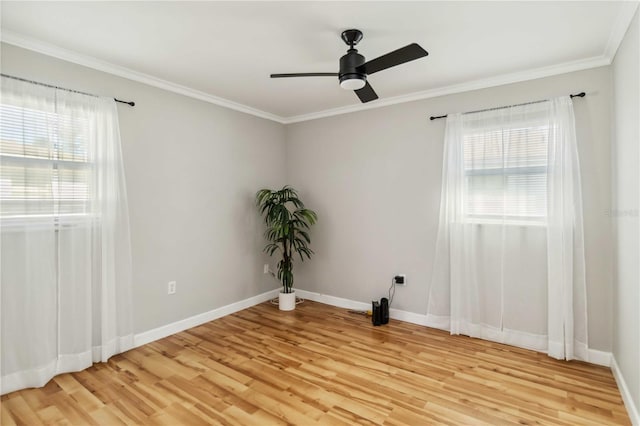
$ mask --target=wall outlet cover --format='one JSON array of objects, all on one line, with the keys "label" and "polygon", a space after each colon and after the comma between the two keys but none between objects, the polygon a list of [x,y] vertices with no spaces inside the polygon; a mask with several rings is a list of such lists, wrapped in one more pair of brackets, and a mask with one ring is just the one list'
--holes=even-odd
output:
[{"label": "wall outlet cover", "polygon": [[407,285],[407,281],[406,274],[398,274],[394,276],[394,284],[397,285],[405,286]]}]

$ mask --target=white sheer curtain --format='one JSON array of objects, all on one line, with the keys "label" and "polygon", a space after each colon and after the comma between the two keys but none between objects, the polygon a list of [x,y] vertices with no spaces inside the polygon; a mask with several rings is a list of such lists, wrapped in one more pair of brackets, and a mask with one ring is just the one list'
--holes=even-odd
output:
[{"label": "white sheer curtain", "polygon": [[549,289],[548,312],[549,355],[555,358],[588,360],[586,282],[580,168],[575,131],[575,124],[572,101],[568,96],[551,101],[549,114],[550,128],[548,158],[549,166],[548,185],[547,252]]},{"label": "white sheer curtain", "polygon": [[43,386],[57,373],[80,370],[133,346],[131,278],[131,257],[127,203],[116,106],[112,99],[94,97],[2,77],[0,105],[0,151],[1,323],[1,393],[5,393],[22,388]]},{"label": "white sheer curtain", "polygon": [[452,334],[463,334],[547,352],[551,357],[567,359],[587,359],[586,293],[580,176],[572,103],[568,96],[548,101],[475,113],[448,115],[446,126],[440,220],[435,262],[428,303],[428,317],[432,323],[449,328]]}]

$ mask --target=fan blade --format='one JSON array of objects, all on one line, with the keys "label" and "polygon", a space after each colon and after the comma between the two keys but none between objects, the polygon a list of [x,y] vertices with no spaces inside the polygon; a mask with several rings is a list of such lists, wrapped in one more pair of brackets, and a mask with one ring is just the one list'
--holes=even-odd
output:
[{"label": "fan blade", "polygon": [[368,82],[366,82],[365,86],[362,88],[354,91],[361,101],[363,103],[365,103],[378,99],[378,96],[374,90]]},{"label": "fan blade", "polygon": [[273,78],[278,78],[299,77],[321,77],[326,76],[337,77],[339,73],[290,73],[286,74],[271,74],[270,77]]},{"label": "fan blade", "polygon": [[429,53],[416,43],[411,44],[369,61],[357,68],[369,75],[379,71],[427,56]]}]

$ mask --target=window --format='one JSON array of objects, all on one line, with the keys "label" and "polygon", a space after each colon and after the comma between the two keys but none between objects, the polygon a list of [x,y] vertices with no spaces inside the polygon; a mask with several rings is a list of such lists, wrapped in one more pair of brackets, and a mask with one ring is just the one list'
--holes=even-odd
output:
[{"label": "window", "polygon": [[547,214],[547,159],[549,128],[546,124],[524,126],[520,125],[504,128],[466,130],[464,136],[464,172],[465,176],[464,207],[467,219],[471,221],[490,222],[494,220],[518,222],[526,222],[532,224],[545,222]]},{"label": "window", "polygon": [[53,218],[57,221],[84,218],[91,212],[91,163],[89,158],[88,145],[89,132],[88,117],[79,110],[67,110],[63,114],[3,104],[0,107],[0,216],[4,222],[35,220],[39,218]]}]

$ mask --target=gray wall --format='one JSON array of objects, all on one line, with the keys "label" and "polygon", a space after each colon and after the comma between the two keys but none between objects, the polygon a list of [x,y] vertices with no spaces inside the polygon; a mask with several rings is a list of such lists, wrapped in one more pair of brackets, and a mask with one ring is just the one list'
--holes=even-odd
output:
[{"label": "gray wall", "polygon": [[[136,332],[144,331],[223,306],[275,288],[274,282],[261,274],[263,265],[261,226],[253,202],[253,196],[260,187],[284,185],[285,137],[283,125],[176,94],[2,43],[2,72],[73,89],[136,101],[135,108],[118,105],[131,221],[134,289],[134,324]],[[177,280],[177,294],[167,296],[167,282]]]},{"label": "gray wall", "polygon": [[586,91],[587,97],[574,101],[582,174],[586,249],[590,347],[605,351],[611,351],[612,309],[611,271],[612,267],[610,222],[609,218],[611,181],[610,148],[611,75],[609,66],[536,80],[299,123],[287,126],[288,182],[299,189],[310,207],[315,208],[319,215],[319,223],[313,231],[313,245],[316,255],[312,261],[297,266],[296,287],[325,294],[365,302],[384,296],[395,273],[407,273],[408,286],[397,290],[394,301],[395,308],[425,315],[437,233],[444,131],[444,120],[429,121],[429,116],[511,104]]},{"label": "gray wall", "polygon": [[613,202],[612,219],[614,231],[615,262],[614,263],[613,354],[635,403],[636,409],[640,412],[640,241],[639,211],[640,207],[640,124],[640,71],[639,20],[637,11],[635,17],[617,53],[613,64],[614,112],[614,133],[612,153],[613,167]]},{"label": "gray wall", "polygon": [[[364,302],[384,295],[395,272],[408,274],[408,287],[399,289],[393,304],[399,309],[425,314],[437,230],[444,121],[428,121],[428,116],[528,101],[585,90],[588,96],[575,102],[582,168],[589,303],[590,345],[597,349],[611,351],[612,315],[610,205],[611,174],[610,143],[610,71],[608,67],[311,121],[284,126],[18,48],[2,44],[2,72],[59,85],[136,101],[137,107],[119,106],[132,228],[134,275],[135,329],[140,332],[225,305],[276,287],[262,274],[261,227],[252,204],[254,191],[261,186],[278,186],[286,182],[298,188],[308,205],[318,211],[321,220],[314,230],[313,247],[317,254],[311,263],[297,264],[296,287]],[[165,286],[169,280],[178,280],[178,294],[168,297]]]}]

